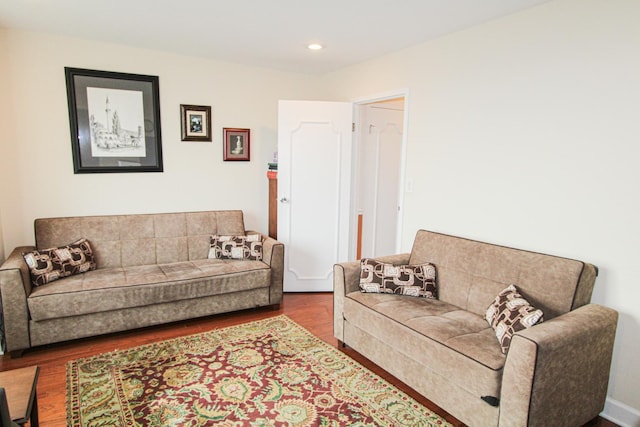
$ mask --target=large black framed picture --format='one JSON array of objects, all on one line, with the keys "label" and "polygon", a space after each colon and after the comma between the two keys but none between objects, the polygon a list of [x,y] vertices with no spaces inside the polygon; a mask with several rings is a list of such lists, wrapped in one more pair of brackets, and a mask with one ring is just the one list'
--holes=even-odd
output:
[{"label": "large black framed picture", "polygon": [[159,80],[157,76],[153,76],[93,70],[65,67],[74,169],[74,173],[163,172],[159,99]]}]

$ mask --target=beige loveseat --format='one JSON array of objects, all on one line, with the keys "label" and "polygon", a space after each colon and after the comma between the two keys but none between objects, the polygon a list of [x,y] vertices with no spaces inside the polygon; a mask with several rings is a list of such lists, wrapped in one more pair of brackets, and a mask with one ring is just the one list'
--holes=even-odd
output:
[{"label": "beige loveseat", "polygon": [[[243,211],[208,211],[203,212],[75,217],[36,219],[35,224],[35,246],[16,247],[0,269],[0,283],[4,336],[7,350],[17,357],[25,349],[40,345],[254,307],[280,304],[282,297],[284,246],[276,240],[263,236],[263,261],[239,259],[208,259],[211,235],[245,235]],[[82,238],[89,240],[98,269],[35,286],[31,283],[30,272],[22,254],[34,250],[63,246]]]},{"label": "beige loveseat", "polygon": [[[338,263],[334,268],[334,335],[342,342],[365,356],[465,423],[471,426],[580,426],[597,416],[604,407],[618,312],[602,306],[589,303],[597,272],[593,265],[574,260],[520,250],[422,230],[417,233],[411,253],[378,258],[394,265],[433,263],[437,273],[438,300],[380,293],[364,293],[359,290],[360,262]],[[495,333],[484,316],[497,294],[514,283],[525,299],[544,314],[544,321],[514,334],[507,354],[503,353]]]}]

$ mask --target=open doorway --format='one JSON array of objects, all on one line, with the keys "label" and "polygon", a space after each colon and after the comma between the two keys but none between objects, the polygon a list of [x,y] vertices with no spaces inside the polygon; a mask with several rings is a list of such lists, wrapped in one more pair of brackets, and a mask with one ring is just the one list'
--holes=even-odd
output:
[{"label": "open doorway", "polygon": [[354,181],[355,192],[354,207],[357,226],[355,240],[356,258],[373,257],[397,253],[400,248],[400,239],[404,168],[406,98],[403,94],[359,102],[355,104],[356,130]]}]

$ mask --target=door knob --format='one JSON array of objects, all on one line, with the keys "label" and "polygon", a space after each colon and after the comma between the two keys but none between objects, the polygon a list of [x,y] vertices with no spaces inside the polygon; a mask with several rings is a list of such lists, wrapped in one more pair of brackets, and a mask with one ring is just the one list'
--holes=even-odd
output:
[{"label": "door knob", "polygon": [[280,199],[280,202],[283,203],[287,203],[290,201],[285,197],[284,197]]}]

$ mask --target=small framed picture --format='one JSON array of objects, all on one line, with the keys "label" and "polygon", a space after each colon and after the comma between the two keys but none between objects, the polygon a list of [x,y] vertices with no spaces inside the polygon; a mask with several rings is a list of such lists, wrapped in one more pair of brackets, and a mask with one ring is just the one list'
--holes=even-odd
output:
[{"label": "small framed picture", "polygon": [[232,128],[223,128],[224,150],[224,161],[250,161],[250,129]]},{"label": "small framed picture", "polygon": [[182,141],[203,141],[210,142],[212,141],[211,130],[211,106],[180,105],[181,117]]}]

